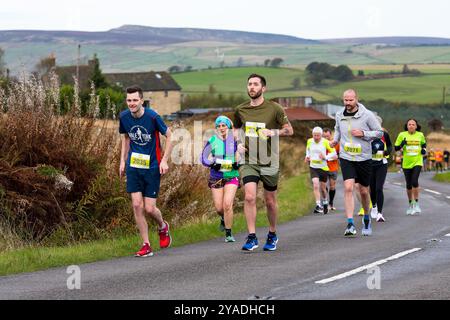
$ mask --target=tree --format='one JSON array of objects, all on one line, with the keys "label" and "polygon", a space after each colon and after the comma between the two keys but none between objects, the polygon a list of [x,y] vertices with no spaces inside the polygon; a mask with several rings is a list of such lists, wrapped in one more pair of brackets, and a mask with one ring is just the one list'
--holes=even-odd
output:
[{"label": "tree", "polygon": [[237,67],[242,67],[244,64],[244,59],[241,57],[240,56],[236,63]]},{"label": "tree", "polygon": [[317,73],[308,73],[306,80],[308,84],[313,85],[320,85],[322,82],[326,77],[324,73],[320,72],[315,72]]},{"label": "tree", "polygon": [[358,76],[360,77],[364,77],[365,76],[365,72],[362,70],[358,70]]},{"label": "tree", "polygon": [[405,64],[403,65],[402,74],[409,74],[410,72],[410,70],[407,64]]},{"label": "tree", "polygon": [[181,72],[182,68],[179,66],[176,65],[172,66],[168,69],[169,73],[176,73]]},{"label": "tree", "polygon": [[94,60],[93,58],[94,64],[94,69],[90,77],[90,81],[92,81],[97,89],[103,88],[107,88],[108,84],[105,77],[102,72],[100,68],[100,63],[96,53],[95,55],[94,53]]},{"label": "tree", "polygon": [[217,91],[214,85],[215,84],[210,84],[209,87],[208,91],[210,95],[215,95],[213,94],[217,93]]},{"label": "tree", "polygon": [[5,77],[6,75],[6,68],[5,70],[6,65],[4,61],[4,56],[5,52],[0,46],[0,77]]},{"label": "tree", "polygon": [[295,77],[291,83],[293,88],[293,89],[297,90],[301,88],[301,81],[300,77],[296,77],[296,79]]},{"label": "tree", "polygon": [[350,81],[354,79],[354,75],[353,72],[348,66],[344,65],[341,65],[333,69],[329,77],[336,80],[344,82],[346,81]]},{"label": "tree", "polygon": [[271,67],[277,68],[281,66],[280,65],[285,61],[281,58],[274,58],[271,62]]},{"label": "tree", "polygon": [[191,66],[186,66],[184,70],[186,72],[191,72],[193,69],[193,67]]},{"label": "tree", "polygon": [[430,120],[428,123],[428,125],[431,131],[441,131],[443,128],[443,122],[439,119],[435,119],[437,118]]},{"label": "tree", "polygon": [[270,65],[271,61],[271,59],[266,59],[264,62],[264,66],[267,67]]},{"label": "tree", "polygon": [[52,55],[50,55],[50,56],[39,59],[41,60],[36,64],[35,69],[35,71],[40,75],[44,75],[48,74],[51,70],[51,69],[55,67],[55,57]]}]

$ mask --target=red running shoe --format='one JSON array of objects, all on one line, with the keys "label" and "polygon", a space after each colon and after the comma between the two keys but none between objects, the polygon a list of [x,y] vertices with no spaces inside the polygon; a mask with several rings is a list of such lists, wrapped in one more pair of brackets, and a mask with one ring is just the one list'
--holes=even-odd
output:
[{"label": "red running shoe", "polygon": [[170,227],[168,222],[166,221],[163,222],[167,225],[166,226],[163,230],[158,230],[160,239],[160,248],[163,249],[168,248],[171,246],[172,242],[172,238],[170,234]]},{"label": "red running shoe", "polygon": [[135,254],[135,257],[141,258],[152,257],[154,255],[151,247],[148,243],[144,245],[140,251]]}]

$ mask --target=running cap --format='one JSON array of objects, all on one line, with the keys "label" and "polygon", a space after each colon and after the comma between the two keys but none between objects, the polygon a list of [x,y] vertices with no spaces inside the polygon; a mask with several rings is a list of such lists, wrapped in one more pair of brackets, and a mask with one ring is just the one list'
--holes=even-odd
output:
[{"label": "running cap", "polygon": [[225,116],[221,116],[217,118],[215,122],[215,127],[218,128],[220,124],[224,124],[230,129],[231,129],[233,128],[233,124],[231,120],[227,117]]}]

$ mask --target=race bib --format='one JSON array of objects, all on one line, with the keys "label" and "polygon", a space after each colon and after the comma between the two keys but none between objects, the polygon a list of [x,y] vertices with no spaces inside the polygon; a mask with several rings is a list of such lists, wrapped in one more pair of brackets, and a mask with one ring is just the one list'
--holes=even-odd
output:
[{"label": "race bib", "polygon": [[361,155],[362,153],[362,147],[360,144],[346,143],[344,147],[345,152],[353,156]]},{"label": "race bib", "polygon": [[256,138],[261,137],[260,134],[260,130],[267,128],[265,123],[247,122],[246,125],[246,137],[252,137]]},{"label": "race bib", "polygon": [[150,155],[146,155],[137,153],[132,153],[130,161],[130,167],[138,169],[150,169],[151,160]]},{"label": "race bib", "polygon": [[372,160],[376,161],[380,161],[384,159],[384,151],[378,151],[377,153],[373,155]]},{"label": "race bib", "polygon": [[312,160],[312,162],[311,160],[312,164],[316,165],[320,165],[323,164],[323,160]]},{"label": "race bib", "polygon": [[228,160],[218,159],[217,158],[216,163],[221,165],[221,169],[220,172],[231,172],[233,168],[232,167],[233,164],[232,160]]},{"label": "race bib", "polygon": [[414,157],[414,156],[418,156],[420,152],[420,146],[416,146],[418,145],[414,146],[406,146],[406,155]]}]

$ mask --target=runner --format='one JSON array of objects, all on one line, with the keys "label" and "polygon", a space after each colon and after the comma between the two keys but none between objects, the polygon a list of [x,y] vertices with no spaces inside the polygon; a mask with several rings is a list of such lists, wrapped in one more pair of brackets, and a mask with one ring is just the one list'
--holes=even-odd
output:
[{"label": "runner", "polygon": [[[383,190],[388,170],[388,160],[393,149],[390,137],[387,131],[383,128],[384,133],[382,139],[375,139],[372,143],[372,175],[370,188],[371,200],[373,207],[371,213],[372,218],[379,222],[384,222],[386,221],[382,213],[383,212],[384,198],[384,194]],[[376,117],[381,126],[382,125],[382,121],[381,117],[377,116]]]},{"label": "runner", "polygon": [[327,139],[323,138],[323,129],[317,126],[313,131],[313,138],[309,139],[307,143],[305,163],[306,162],[310,164],[310,171],[313,184],[314,194],[316,202],[316,207],[313,213],[320,214],[328,214],[328,204],[327,183],[329,172],[328,161],[333,160],[337,160],[337,155],[335,150],[331,148]]},{"label": "runner", "polygon": [[[336,211],[336,207],[334,205],[334,201],[336,194],[336,183],[338,178],[339,170],[339,160],[338,158],[340,145],[339,144],[334,147],[336,154],[336,159],[328,161],[329,172],[328,174],[329,186],[328,191],[329,189],[329,207],[331,211]],[[329,141],[329,142],[333,142],[332,130],[329,128],[324,128],[323,130],[324,132],[323,137]]]},{"label": "runner", "polygon": [[436,172],[443,172],[444,166],[444,154],[442,149],[438,148],[437,148],[435,152],[435,160]]},{"label": "runner", "polygon": [[221,218],[220,230],[225,233],[225,243],[232,243],[236,241],[232,234],[233,218],[233,206],[236,193],[240,186],[238,166],[239,158],[239,154],[237,151],[237,144],[232,133],[233,125],[231,120],[224,116],[216,118],[215,125],[218,132],[208,142],[205,147],[202,154],[202,162],[204,166],[211,168],[209,183],[209,187],[212,191],[213,199],[217,212]]},{"label": "runner", "polygon": [[449,169],[450,153],[448,150],[444,150],[444,169],[447,171]]},{"label": "runner", "polygon": [[435,152],[433,148],[430,148],[430,150],[428,154],[429,170],[430,171],[434,171],[435,169],[435,162],[436,158],[435,157]]},{"label": "runner", "polygon": [[[280,105],[264,99],[264,94],[267,89],[266,79],[262,76],[253,73],[248,79],[247,90],[251,101],[242,104],[236,108],[234,123],[237,129],[243,128],[245,132],[245,144],[239,143],[239,151],[245,154],[245,163],[241,169],[241,173],[245,187],[245,203],[244,208],[249,234],[245,244],[242,249],[246,251],[252,251],[258,248],[259,244],[256,234],[256,222],[257,208],[256,204],[258,183],[262,181],[265,191],[264,195],[270,227],[264,251],[273,251],[277,250],[278,237],[276,231],[278,211],[277,202],[277,193],[279,178],[279,137],[292,136],[294,131],[283,109]],[[236,129],[236,135],[242,135],[242,129],[239,133]]]},{"label": "runner", "polygon": [[[169,171],[168,160],[172,148],[171,137],[171,131],[156,112],[148,108],[144,108],[143,90],[135,85],[127,89],[127,101],[128,109],[120,114],[120,127],[119,131],[122,136],[122,143],[120,173],[121,179],[126,173],[127,183],[127,192],[131,194],[132,204],[137,225],[143,241],[143,248],[134,256],[139,257],[152,257],[153,253],[149,240],[148,225],[145,214],[153,218],[158,225],[158,230],[161,249],[170,247],[172,240],[169,223],[164,220],[160,210],[156,207],[156,203],[160,189],[160,183],[161,175],[165,175]],[[164,156],[161,155],[160,134],[167,136]]]},{"label": "runner", "polygon": [[421,214],[421,209],[419,205],[419,179],[423,164],[422,155],[426,153],[426,141],[425,137],[421,131],[421,127],[415,119],[409,119],[405,126],[405,131],[400,133],[395,143],[395,151],[403,150],[403,167],[407,188],[407,193],[409,201],[409,206],[407,210],[407,215],[413,215],[417,213]]},{"label": "runner", "polygon": [[358,96],[355,90],[352,89],[345,91],[343,97],[345,109],[336,114],[336,127],[334,141],[330,144],[333,148],[340,142],[340,162],[344,179],[345,195],[344,194],[345,207],[348,223],[344,236],[353,236],[357,234],[353,216],[355,207],[353,192],[356,183],[360,183],[360,193],[364,210],[364,214],[362,234],[366,236],[372,235],[372,230],[369,207],[370,207],[370,200],[369,189],[372,167],[371,161],[372,155],[372,148],[371,143],[374,139],[383,137],[383,131],[374,114],[363,105],[358,102]]}]

